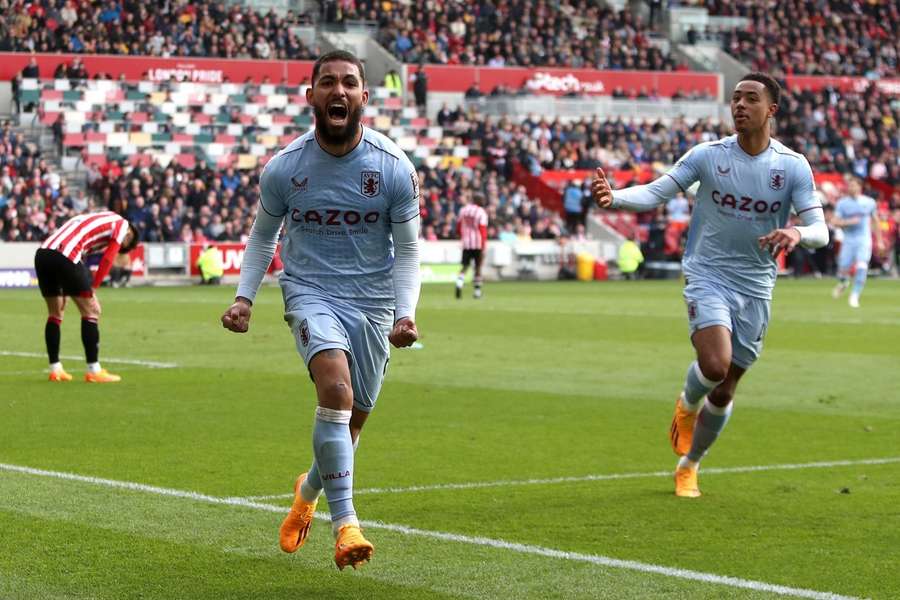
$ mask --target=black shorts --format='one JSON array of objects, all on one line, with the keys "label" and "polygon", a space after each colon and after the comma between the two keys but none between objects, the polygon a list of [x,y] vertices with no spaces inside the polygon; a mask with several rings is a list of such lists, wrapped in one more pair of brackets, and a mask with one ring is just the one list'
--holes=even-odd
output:
[{"label": "black shorts", "polygon": [[481,263],[483,250],[479,249],[463,249],[462,255],[462,259],[461,264],[463,268],[467,268],[469,264],[474,262],[474,266],[478,267]]},{"label": "black shorts", "polygon": [[84,297],[89,297],[93,296],[92,283],[92,276],[88,267],[82,262],[74,263],[61,253],[55,250],[41,248],[36,251],[34,264],[42,297],[57,297],[61,296]]}]

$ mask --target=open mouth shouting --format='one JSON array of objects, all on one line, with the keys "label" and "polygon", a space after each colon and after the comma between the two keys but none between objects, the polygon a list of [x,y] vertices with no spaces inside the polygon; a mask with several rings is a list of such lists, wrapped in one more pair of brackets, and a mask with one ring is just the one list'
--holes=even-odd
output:
[{"label": "open mouth shouting", "polygon": [[339,101],[334,101],[327,104],[326,113],[329,125],[340,128],[348,125],[349,109],[346,103]]}]

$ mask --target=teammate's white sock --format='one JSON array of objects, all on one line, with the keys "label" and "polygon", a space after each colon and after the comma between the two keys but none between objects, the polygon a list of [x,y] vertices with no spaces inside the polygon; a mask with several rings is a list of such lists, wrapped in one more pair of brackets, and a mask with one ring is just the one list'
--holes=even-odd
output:
[{"label": "teammate's white sock", "polygon": [[341,527],[348,525],[353,525],[359,527],[359,522],[355,514],[352,514],[332,521],[333,536],[336,538]]},{"label": "teammate's white sock", "polygon": [[59,372],[63,370],[63,366],[61,362],[57,362],[49,364],[49,369],[51,373],[55,373]]},{"label": "teammate's white sock", "polygon": [[686,467],[692,469],[697,469],[699,466],[699,462],[691,460],[685,455],[680,458],[678,464],[678,469]]},{"label": "teammate's white sock", "polygon": [[314,502],[321,496],[323,489],[321,488],[316,488],[309,484],[309,476],[301,483],[300,490],[301,496],[305,502],[310,503]]},{"label": "teammate's white sock", "polygon": [[101,371],[101,367],[99,362],[94,362],[96,363],[89,363],[87,364],[87,368],[89,373],[97,373]]},{"label": "teammate's white sock", "polygon": [[456,287],[461,290],[464,286],[465,279],[463,275],[459,275],[456,280]]}]

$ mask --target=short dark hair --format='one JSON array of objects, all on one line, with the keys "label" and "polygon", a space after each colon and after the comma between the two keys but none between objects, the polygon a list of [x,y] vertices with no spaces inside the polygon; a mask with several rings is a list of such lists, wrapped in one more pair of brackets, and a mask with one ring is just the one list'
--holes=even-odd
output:
[{"label": "short dark hair", "polygon": [[336,50],[324,54],[318,58],[314,64],[312,74],[312,85],[314,85],[317,79],[322,65],[329,62],[338,61],[344,61],[356,65],[359,71],[362,81],[363,86],[365,86],[366,80],[365,70],[362,62],[352,53],[344,50]]},{"label": "short dark hair", "polygon": [[119,253],[123,254],[127,253],[136,248],[140,241],[140,234],[137,228],[133,223],[129,221],[128,224],[128,228],[132,234],[132,238],[130,242],[122,244],[119,249]]},{"label": "short dark hair", "polygon": [[475,204],[482,207],[485,206],[485,196],[480,192],[474,192],[472,195],[472,199]]},{"label": "short dark hair", "polygon": [[779,104],[780,100],[781,87],[775,79],[771,75],[760,72],[751,72],[744,76],[740,81],[754,81],[762,83],[765,87],[770,97],[771,102],[775,104]]}]

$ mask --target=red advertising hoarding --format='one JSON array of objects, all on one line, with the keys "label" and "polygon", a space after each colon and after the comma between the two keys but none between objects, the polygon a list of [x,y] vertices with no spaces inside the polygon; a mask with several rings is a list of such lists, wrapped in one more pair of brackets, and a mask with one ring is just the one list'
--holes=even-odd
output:
[{"label": "red advertising hoarding", "polygon": [[171,58],[100,55],[1,53],[0,54],[0,80],[11,80],[27,65],[32,55],[36,58],[41,78],[51,78],[59,63],[70,64],[76,57],[82,61],[90,77],[103,72],[117,79],[123,74],[128,81],[150,80],[162,81],[174,78],[179,81],[191,81],[201,83],[221,83],[227,81],[240,84],[248,80],[259,84],[267,78],[272,83],[281,83],[283,79],[292,86],[311,76],[313,61],[294,61],[197,58]]},{"label": "red advertising hoarding", "polygon": [[146,273],[145,248],[143,244],[140,244],[132,250],[129,254],[131,261],[132,276],[140,277],[144,277]]},{"label": "red advertising hoarding", "polygon": [[[488,94],[498,86],[503,85],[515,90],[526,88],[535,93],[557,95],[573,92],[589,95],[611,95],[615,89],[621,88],[628,94],[636,94],[643,89],[663,97],[670,97],[678,91],[685,93],[698,92],[708,94],[717,99],[721,97],[721,76],[717,74],[690,72],[624,71],[603,71],[588,69],[497,67],[478,67],[435,65],[426,65],[424,69],[427,77],[429,91],[442,92],[464,92],[474,85],[484,94]],[[410,67],[410,86],[416,72]]]}]

